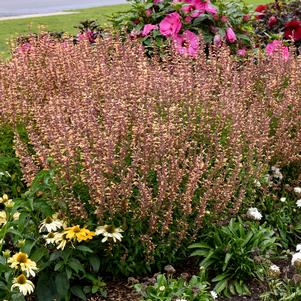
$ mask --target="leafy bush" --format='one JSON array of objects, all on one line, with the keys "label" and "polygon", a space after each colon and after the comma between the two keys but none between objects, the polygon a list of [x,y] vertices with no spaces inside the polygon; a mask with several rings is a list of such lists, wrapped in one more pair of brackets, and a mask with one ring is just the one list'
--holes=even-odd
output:
[{"label": "leafy bush", "polygon": [[276,40],[283,40],[289,41],[293,40],[294,43],[298,48],[301,44],[301,5],[300,1],[293,1],[279,0],[265,5],[261,5],[256,8],[257,15],[253,25],[254,25],[255,33],[254,37],[258,46],[267,45],[269,41]]},{"label": "leafy bush", "polygon": [[175,279],[171,276],[167,276],[163,274],[159,274],[155,279],[152,279],[154,283],[142,284],[135,284],[134,288],[143,298],[143,300],[156,300],[165,301],[180,300],[201,301],[205,301],[214,300],[213,296],[208,291],[208,283],[202,278],[204,277],[193,276],[189,281],[182,277]]},{"label": "leafy bush", "polygon": [[238,0],[234,1],[213,1],[212,5],[209,0],[204,1],[198,0],[195,1],[185,0],[170,1],[172,0],[156,1],[151,0],[143,1],[132,1],[132,5],[129,11],[114,15],[111,19],[114,28],[120,32],[128,34],[133,39],[138,38],[144,46],[148,54],[152,54],[159,49],[159,51],[172,44],[180,54],[195,56],[198,51],[199,35],[201,33],[206,43],[210,44],[214,42],[217,47],[220,47],[222,43],[227,43],[233,51],[250,45],[248,31],[249,27],[248,22],[249,18],[248,13],[248,9],[243,1]]},{"label": "leafy bush", "polygon": [[228,225],[222,227],[218,226],[213,227],[212,231],[206,234],[203,242],[194,244],[189,247],[196,250],[190,256],[200,256],[202,259],[200,266],[210,272],[214,273],[215,277],[211,280],[217,283],[214,289],[217,293],[223,292],[226,296],[233,294],[243,295],[244,294],[250,294],[247,283],[252,278],[263,278],[265,261],[271,255],[276,248],[274,232],[268,227],[256,223],[244,222],[239,218],[237,219],[231,219]]}]

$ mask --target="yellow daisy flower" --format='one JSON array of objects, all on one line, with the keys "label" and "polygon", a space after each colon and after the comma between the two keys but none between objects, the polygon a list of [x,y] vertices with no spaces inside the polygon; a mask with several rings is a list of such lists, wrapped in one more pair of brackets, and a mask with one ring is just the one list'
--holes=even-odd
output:
[{"label": "yellow daisy flower", "polygon": [[80,228],[79,224],[78,226],[77,224],[76,226],[65,228],[64,234],[66,234],[66,238],[72,240],[77,240],[78,242],[86,240],[92,239],[95,234],[95,233],[85,228]]},{"label": "yellow daisy flower", "polygon": [[34,277],[35,275],[35,271],[39,270],[38,269],[35,262],[30,259],[29,259],[27,254],[22,252],[18,252],[7,260],[7,261],[10,265],[11,268],[15,268],[16,269],[20,268],[22,271],[26,273],[27,277],[31,275],[32,276]]},{"label": "yellow daisy flower", "polygon": [[18,288],[21,293],[25,296],[32,293],[34,290],[34,284],[29,280],[25,277],[26,276],[22,274],[17,277],[13,279],[13,283],[11,287],[11,291],[13,291],[14,288]]}]

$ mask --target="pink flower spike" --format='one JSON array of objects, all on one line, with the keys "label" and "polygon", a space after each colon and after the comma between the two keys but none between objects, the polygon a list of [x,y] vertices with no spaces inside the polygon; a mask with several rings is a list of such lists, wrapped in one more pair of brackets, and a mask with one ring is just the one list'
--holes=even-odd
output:
[{"label": "pink flower spike", "polygon": [[168,37],[172,37],[178,34],[180,30],[182,27],[180,16],[178,13],[175,12],[168,15],[161,21],[159,25],[161,34],[164,36]]},{"label": "pink flower spike", "polygon": [[177,52],[183,55],[195,57],[197,56],[199,48],[199,38],[196,34],[186,29],[182,35],[178,35],[174,37],[174,44]]},{"label": "pink flower spike", "polygon": [[228,29],[227,27],[226,34],[226,38],[229,43],[233,43],[236,42],[237,39],[235,34],[232,28],[230,26]]},{"label": "pink flower spike", "polygon": [[146,24],[143,29],[142,34],[142,36],[146,36],[150,34],[149,33],[153,30],[158,28],[158,27],[157,25],[147,24]]}]

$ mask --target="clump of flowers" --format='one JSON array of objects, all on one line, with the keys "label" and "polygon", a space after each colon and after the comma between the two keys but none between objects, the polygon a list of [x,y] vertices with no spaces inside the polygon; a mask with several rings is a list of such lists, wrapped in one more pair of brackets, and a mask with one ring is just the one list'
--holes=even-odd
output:
[{"label": "clump of flowers", "polygon": [[256,45],[260,47],[263,45],[270,45],[266,52],[268,52],[274,40],[276,41],[277,47],[280,46],[281,50],[285,52],[284,57],[287,57],[287,51],[284,45],[293,42],[297,48],[301,45],[301,1],[292,1],[280,0],[278,1],[274,1],[268,4],[257,6],[255,10],[256,16],[255,20],[253,23],[255,36],[254,34]]},{"label": "clump of flowers", "polygon": [[234,50],[244,49],[249,46],[248,29],[248,24],[249,18],[248,9],[242,0],[230,1],[190,0],[180,0],[158,1],[148,0],[146,1],[133,1],[131,8],[128,12],[115,15],[111,20],[114,26],[119,32],[128,34],[133,39],[139,39],[145,47],[148,54],[152,54],[157,49],[161,49],[168,45],[172,45],[179,54],[187,56],[195,57],[199,50],[199,41],[198,37],[201,33],[207,44],[215,43],[216,47],[220,47],[222,43],[226,43]]},{"label": "clump of flowers", "polygon": [[100,226],[96,228],[95,232],[88,229],[84,227],[77,225],[71,227],[67,227],[65,222],[58,219],[56,214],[51,217],[47,217],[47,218],[43,220],[40,226],[39,232],[49,232],[43,235],[44,240],[46,241],[46,245],[51,244],[56,245],[57,249],[65,250],[64,249],[68,243],[72,245],[77,242],[79,243],[90,240],[101,234],[105,237],[101,241],[103,242],[107,241],[108,238],[112,238],[115,243],[117,240],[121,241],[122,237],[121,232],[124,231],[120,228],[116,228],[110,225]]}]

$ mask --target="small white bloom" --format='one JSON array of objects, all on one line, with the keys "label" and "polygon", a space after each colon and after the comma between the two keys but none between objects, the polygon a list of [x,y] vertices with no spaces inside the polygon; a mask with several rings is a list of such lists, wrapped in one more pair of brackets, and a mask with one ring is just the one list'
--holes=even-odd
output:
[{"label": "small white bloom", "polygon": [[165,286],[160,286],[159,289],[160,291],[164,291],[165,290]]},{"label": "small white bloom", "polygon": [[32,293],[34,290],[34,284],[29,280],[22,274],[17,277],[13,279],[13,284],[11,287],[11,291],[15,290],[14,289],[14,288],[18,288],[20,292],[21,293],[25,296]]},{"label": "small white bloom", "polygon": [[271,169],[273,173],[273,177],[278,179],[281,180],[283,179],[283,176],[279,168],[278,168],[274,166],[272,166]]},{"label": "small white bloom", "polygon": [[187,301],[187,299],[177,299],[174,301]]},{"label": "small white bloom", "polygon": [[260,188],[261,186],[261,184],[259,180],[254,180],[254,183],[257,188]]},{"label": "small white bloom", "polygon": [[301,252],[296,252],[298,253],[293,254],[292,261],[291,259],[291,264],[296,267],[301,267]]},{"label": "small white bloom", "polygon": [[301,187],[294,187],[294,192],[298,194],[301,194]]},{"label": "small white bloom", "polygon": [[296,249],[297,252],[301,251],[301,244],[297,244]]},{"label": "small white bloom", "polygon": [[280,276],[281,272],[280,267],[276,266],[278,265],[273,264],[269,267],[268,272],[269,276],[274,277],[272,278],[276,278]]},{"label": "small white bloom", "polygon": [[39,232],[53,232],[59,229],[64,227],[64,222],[58,219],[56,214],[51,217],[48,217],[42,221],[41,226],[40,224]]},{"label": "small white bloom", "polygon": [[20,216],[20,213],[19,212],[15,212],[13,215],[13,219],[14,221],[18,221]]},{"label": "small white bloom", "polygon": [[280,202],[284,203],[285,201],[286,203],[286,197],[281,197],[280,200]]},{"label": "small white bloom", "polygon": [[301,199],[297,200],[296,203],[297,207],[299,207],[300,209],[301,205]]},{"label": "small white bloom", "polygon": [[251,219],[256,220],[261,220],[262,216],[262,215],[258,210],[257,208],[249,208],[247,212],[247,216]]},{"label": "small white bloom", "polygon": [[217,299],[218,295],[215,291],[210,291],[210,293],[211,295],[214,300]]},{"label": "small white bloom", "polygon": [[107,240],[108,238],[112,238],[115,243],[118,239],[120,242],[123,236],[122,236],[121,232],[123,232],[124,231],[120,228],[115,228],[114,226],[110,225],[103,225],[105,226],[100,226],[96,228],[95,233],[96,236],[100,235],[100,234],[104,236],[103,240],[102,238],[102,242],[108,241]]}]

